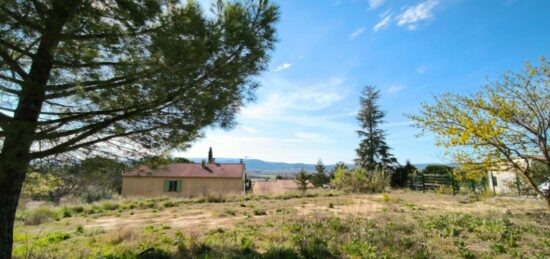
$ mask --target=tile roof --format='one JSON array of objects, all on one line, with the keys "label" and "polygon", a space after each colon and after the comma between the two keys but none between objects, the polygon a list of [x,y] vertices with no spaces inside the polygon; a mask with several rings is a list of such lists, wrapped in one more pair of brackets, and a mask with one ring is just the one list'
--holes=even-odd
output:
[{"label": "tile roof", "polygon": [[206,163],[203,168],[202,162],[194,164],[190,163],[173,163],[153,169],[147,166],[143,166],[127,172],[122,175],[125,176],[143,176],[166,177],[187,177],[220,178],[242,178],[244,171],[244,164],[230,164]]}]

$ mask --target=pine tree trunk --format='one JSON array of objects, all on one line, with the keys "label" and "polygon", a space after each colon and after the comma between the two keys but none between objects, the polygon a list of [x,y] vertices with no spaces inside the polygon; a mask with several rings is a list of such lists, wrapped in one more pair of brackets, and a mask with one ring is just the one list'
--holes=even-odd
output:
[{"label": "pine tree trunk", "polygon": [[74,15],[74,11],[81,1],[54,1],[53,6],[40,37],[40,43],[33,58],[33,62],[22,86],[17,107],[9,124],[3,130],[5,135],[0,156],[0,259],[11,258],[13,239],[13,230],[16,210],[23,183],[31,160],[31,146],[33,142],[38,120],[45,97],[45,87],[50,77],[50,72],[52,68],[53,54],[58,45],[63,27],[70,16]]},{"label": "pine tree trunk", "polygon": [[[13,239],[13,231],[15,216],[19,198],[24,180],[26,171],[29,164],[29,159],[18,155],[21,154],[22,148],[18,148],[8,144],[5,140],[2,154],[0,160],[0,243],[0,259],[11,258]],[[8,152],[3,151],[8,150]]]}]

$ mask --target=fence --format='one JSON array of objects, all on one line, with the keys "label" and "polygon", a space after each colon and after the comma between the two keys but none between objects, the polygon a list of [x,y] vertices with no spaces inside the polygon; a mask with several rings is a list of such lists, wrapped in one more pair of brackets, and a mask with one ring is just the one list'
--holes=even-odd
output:
[{"label": "fence", "polygon": [[409,180],[409,186],[411,190],[421,190],[424,192],[427,190],[437,190],[443,188],[452,188],[453,195],[459,193],[461,189],[465,191],[482,191],[487,189],[488,183],[486,177],[483,177],[479,183],[475,181],[459,182],[453,179],[453,177],[449,175],[429,174],[419,174],[421,175],[411,176]]},{"label": "fence", "polygon": [[410,189],[415,190],[421,190],[424,192],[427,190],[434,190],[439,189],[443,187],[451,187],[453,191],[454,196],[460,189],[460,185],[457,184],[452,177],[448,175],[426,174],[420,174],[422,175],[411,176],[409,183]]}]

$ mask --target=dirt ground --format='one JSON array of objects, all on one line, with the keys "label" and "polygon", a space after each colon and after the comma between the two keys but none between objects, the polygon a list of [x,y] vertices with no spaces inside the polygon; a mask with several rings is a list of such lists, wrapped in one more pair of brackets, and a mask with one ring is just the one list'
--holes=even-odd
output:
[{"label": "dirt ground", "polygon": [[[498,211],[503,212],[510,210],[519,211],[542,207],[542,203],[534,199],[519,199],[503,197],[489,198],[482,202],[463,202],[464,197],[457,197],[449,195],[425,194],[413,192],[400,191],[384,195],[349,195],[332,197],[277,200],[253,201],[244,203],[234,202],[222,203],[188,204],[173,208],[167,208],[163,210],[144,210],[137,212],[124,212],[120,215],[112,216],[101,216],[96,218],[76,219],[77,223],[81,224],[87,229],[101,229],[110,230],[120,228],[140,228],[146,225],[161,225],[176,228],[190,228],[229,227],[238,222],[253,220],[267,220],[278,211],[287,210],[288,214],[297,215],[314,215],[321,212],[343,217],[354,215],[368,216],[398,204],[409,206],[415,206],[423,210],[429,210],[435,213],[449,211],[477,212],[481,213]],[[254,209],[266,211],[267,216],[254,215]],[[234,211],[230,214],[224,213],[226,211]]]}]

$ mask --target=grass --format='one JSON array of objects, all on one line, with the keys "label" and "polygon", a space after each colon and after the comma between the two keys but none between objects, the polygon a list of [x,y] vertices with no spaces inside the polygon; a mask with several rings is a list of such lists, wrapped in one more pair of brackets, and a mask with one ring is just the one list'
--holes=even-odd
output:
[{"label": "grass", "polygon": [[[16,225],[14,257],[28,257],[57,258],[63,257],[148,258],[393,258],[468,258],[517,257],[550,258],[550,215],[538,201],[497,197],[463,203],[466,197],[396,191],[387,194],[375,195],[342,194],[315,192],[305,198],[289,196],[261,197],[230,197],[221,202],[216,198],[207,203],[207,199],[139,199],[115,200],[97,204],[69,206],[62,208],[42,208],[20,211]],[[63,218],[63,211],[69,211],[72,216]],[[37,217],[33,225],[29,217]],[[118,205],[114,210],[112,204]],[[83,209],[72,209],[79,206]],[[151,207],[151,203],[159,205]]]}]

